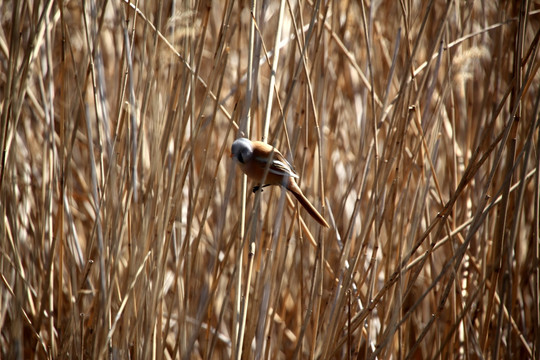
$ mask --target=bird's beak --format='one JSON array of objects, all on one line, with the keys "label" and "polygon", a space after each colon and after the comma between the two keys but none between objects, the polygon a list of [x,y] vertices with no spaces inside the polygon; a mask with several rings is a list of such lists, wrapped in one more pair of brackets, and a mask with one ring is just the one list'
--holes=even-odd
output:
[{"label": "bird's beak", "polygon": [[233,153],[230,153],[230,158],[233,158]]}]

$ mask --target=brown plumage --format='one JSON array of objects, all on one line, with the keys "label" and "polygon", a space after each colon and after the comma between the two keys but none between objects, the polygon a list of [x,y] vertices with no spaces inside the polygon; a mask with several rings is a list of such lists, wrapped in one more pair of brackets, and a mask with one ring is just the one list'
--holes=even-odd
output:
[{"label": "brown plumage", "polygon": [[[294,179],[299,177],[285,158],[278,150],[263,142],[257,141],[251,141],[245,138],[239,138],[233,142],[231,150],[231,156],[237,160],[241,169],[247,176],[261,185],[267,165],[269,159],[272,155],[272,162],[264,179],[264,186],[273,185],[279,185],[284,187],[291,192],[306,210],[317,222],[326,227],[330,227],[328,223],[304,195]],[[260,186],[255,186],[254,191],[260,188]]]}]

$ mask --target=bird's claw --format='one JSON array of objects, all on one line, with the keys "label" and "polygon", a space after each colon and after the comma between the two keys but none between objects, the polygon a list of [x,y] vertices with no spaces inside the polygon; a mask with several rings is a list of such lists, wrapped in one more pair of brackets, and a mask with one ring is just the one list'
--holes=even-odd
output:
[{"label": "bird's claw", "polygon": [[263,192],[263,188],[268,186],[271,184],[266,184],[264,185],[258,185],[253,187],[253,193],[256,193],[259,189],[262,193]]}]

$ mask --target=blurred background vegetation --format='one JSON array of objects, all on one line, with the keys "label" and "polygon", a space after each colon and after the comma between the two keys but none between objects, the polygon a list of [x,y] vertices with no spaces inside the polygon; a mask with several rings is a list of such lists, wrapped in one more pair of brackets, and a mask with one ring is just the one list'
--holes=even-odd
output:
[{"label": "blurred background vegetation", "polygon": [[[93,358],[136,359],[292,359],[413,359],[540,358],[539,132],[539,70],[540,4],[536,1],[266,1],[75,1],[5,0],[0,5],[0,143],[2,147],[0,182],[0,357],[7,359]],[[276,186],[255,194],[229,157],[230,144],[240,135],[273,144],[296,166],[302,190],[332,226],[324,230]]]}]

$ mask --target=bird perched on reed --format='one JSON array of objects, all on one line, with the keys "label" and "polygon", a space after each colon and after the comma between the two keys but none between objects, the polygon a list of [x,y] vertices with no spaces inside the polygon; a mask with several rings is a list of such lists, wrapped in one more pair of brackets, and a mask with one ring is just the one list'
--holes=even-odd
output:
[{"label": "bird perched on reed", "polygon": [[[251,141],[246,138],[239,138],[233,142],[231,149],[231,155],[238,163],[242,171],[250,178],[259,184],[253,188],[254,192],[263,187],[271,185],[278,185],[282,186],[291,192],[306,210],[317,222],[326,227],[329,227],[328,223],[304,195],[295,180],[298,176],[283,155],[276,149],[270,145],[259,141]],[[268,170],[265,177],[265,172],[268,167]],[[270,164],[267,163],[271,160]]]}]

